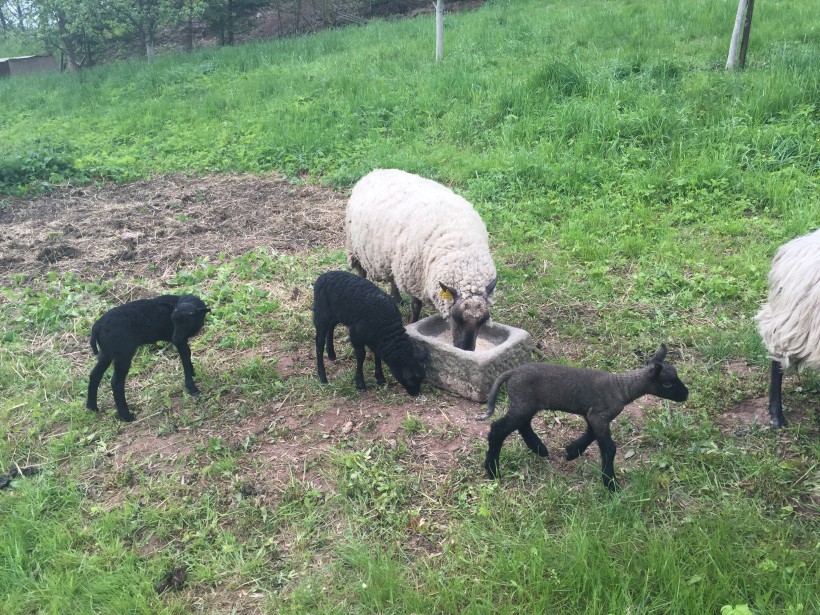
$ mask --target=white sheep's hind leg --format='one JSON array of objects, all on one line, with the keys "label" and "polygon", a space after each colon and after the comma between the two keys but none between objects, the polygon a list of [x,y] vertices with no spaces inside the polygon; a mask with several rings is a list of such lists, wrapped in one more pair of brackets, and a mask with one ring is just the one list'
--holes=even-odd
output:
[{"label": "white sheep's hind leg", "polygon": [[769,405],[770,423],[773,429],[778,429],[787,424],[782,410],[782,384],[783,372],[781,364],[777,361],[771,361],[771,368],[770,378]]}]

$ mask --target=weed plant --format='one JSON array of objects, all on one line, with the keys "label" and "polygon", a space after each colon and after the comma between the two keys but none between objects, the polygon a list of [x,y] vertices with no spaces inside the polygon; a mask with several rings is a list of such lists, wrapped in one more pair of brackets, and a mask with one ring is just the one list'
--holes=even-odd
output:
[{"label": "weed plant", "polygon": [[[169,172],[281,172],[295,181],[322,182],[344,189],[374,167],[400,167],[447,183],[473,201],[487,224],[500,278],[493,318],[529,330],[538,346],[533,358],[617,370],[633,368],[663,340],[693,394],[685,405],[647,408],[640,427],[621,419],[614,425],[627,489],[610,499],[600,487],[595,454],[564,468],[512,443],[502,460],[509,470],[498,484],[481,478],[482,438],[445,467],[424,456],[420,442],[457,437],[457,425],[439,426],[393,389],[371,391],[365,398],[383,409],[345,437],[329,436],[321,424],[341,404],[357,404],[350,349],[342,344],[335,378],[321,387],[311,372],[285,374],[278,357],[312,348],[310,292],[301,293],[324,270],[346,266],[339,250],[287,256],[266,250],[179,267],[167,280],[103,279],[82,273],[6,276],[0,291],[0,470],[37,463],[39,475],[16,479],[0,493],[0,613],[226,613],[716,613],[720,611],[797,614],[819,613],[817,376],[805,375],[787,394],[797,421],[777,435],[758,425],[728,434],[720,418],[740,402],[765,395],[767,362],[752,319],[766,291],[766,272],[776,247],[820,222],[820,67],[819,6],[811,0],[763,2],[756,9],[746,71],[723,71],[736,3],[692,0],[674,2],[498,0],[445,19],[445,59],[434,63],[432,17],[373,23],[304,37],[123,63],[81,72],[0,81],[0,190],[7,195],[30,195],[62,182],[124,181]],[[136,284],[152,291],[196,292],[214,307],[207,328],[192,343],[202,397],[182,393],[175,351],[146,347],[135,357],[128,392],[143,424],[127,426],[82,408],[91,360],[86,339],[94,319]],[[154,584],[179,564],[189,570],[186,590],[156,595]],[[376,438],[372,426],[397,412],[395,434]],[[271,462],[294,454],[289,476],[270,476]],[[448,404],[447,395],[425,389],[425,405]],[[130,435],[140,427],[145,449],[135,448]]]}]

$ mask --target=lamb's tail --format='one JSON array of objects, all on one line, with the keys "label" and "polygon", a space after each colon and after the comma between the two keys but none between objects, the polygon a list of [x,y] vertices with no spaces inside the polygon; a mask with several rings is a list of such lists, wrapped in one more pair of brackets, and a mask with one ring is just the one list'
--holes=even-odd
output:
[{"label": "lamb's tail", "polygon": [[92,327],[92,332],[89,340],[90,346],[94,355],[98,355],[99,351],[97,345],[97,341],[98,333],[96,329]]},{"label": "lamb's tail", "polygon": [[515,370],[509,370],[499,375],[494,382],[488,394],[487,409],[486,413],[482,415],[477,415],[476,420],[485,420],[494,414],[495,408],[496,400],[501,387],[513,374]]}]

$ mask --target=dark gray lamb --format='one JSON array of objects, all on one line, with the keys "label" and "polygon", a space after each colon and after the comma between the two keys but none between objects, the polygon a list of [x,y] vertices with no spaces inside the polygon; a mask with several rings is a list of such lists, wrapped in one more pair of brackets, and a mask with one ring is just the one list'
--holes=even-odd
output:
[{"label": "dark gray lamb", "polygon": [[366,390],[363,372],[363,364],[366,352],[365,345],[374,353],[376,382],[380,385],[386,384],[381,363],[383,359],[398,382],[412,395],[418,395],[425,373],[426,350],[417,350],[405,331],[399,309],[391,297],[370,281],[348,272],[340,271],[332,271],[321,274],[314,284],[313,318],[316,331],[315,339],[318,377],[322,383],[327,383],[323,354],[325,348],[329,359],[336,360],[333,344],[334,329],[339,323],[347,326],[357,362],[355,381],[357,390]]},{"label": "dark gray lamb", "polygon": [[185,387],[192,395],[200,392],[193,381],[194,373],[188,340],[199,332],[204,325],[206,313],[210,310],[201,299],[193,295],[163,295],[150,299],[135,300],[111,309],[96,321],[92,328],[90,343],[92,350],[98,357],[97,363],[90,375],[86,407],[90,410],[98,411],[97,395],[100,382],[107,368],[114,362],[114,372],[111,382],[115,402],[119,418],[124,421],[133,421],[135,417],[129,410],[125,396],[125,382],[134,354],[139,346],[160,341],[170,341],[177,348],[184,371]]},{"label": "dark gray lamb", "polygon": [[488,478],[497,478],[499,456],[504,440],[517,429],[530,450],[542,457],[548,457],[548,450],[533,430],[531,422],[538,410],[547,409],[568,412],[582,416],[588,424],[585,433],[566,447],[566,459],[571,460],[580,456],[593,441],[597,441],[601,453],[603,484],[612,491],[617,488],[614,471],[615,444],[611,437],[610,424],[623,410],[626,405],[647,394],[683,403],[688,397],[688,389],[680,380],[674,367],[663,363],[667,350],[663,343],[646,367],[618,374],[596,370],[552,364],[530,363],[502,373],[495,381],[489,393],[487,413],[477,418],[483,420],[489,418],[494,412],[497,396],[503,383],[507,382],[509,409],[504,417],[492,423],[488,437],[489,445],[484,465]]}]

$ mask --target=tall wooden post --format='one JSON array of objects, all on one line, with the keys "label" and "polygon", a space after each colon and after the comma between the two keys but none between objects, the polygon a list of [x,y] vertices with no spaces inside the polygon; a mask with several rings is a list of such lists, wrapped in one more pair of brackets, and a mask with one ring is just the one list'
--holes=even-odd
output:
[{"label": "tall wooden post", "polygon": [[749,34],[751,26],[751,22],[754,0],[739,0],[739,3],[730,44],[729,52],[726,65],[726,69],[733,69],[739,64],[742,69],[745,64],[745,57]]},{"label": "tall wooden post", "polygon": [[443,0],[436,0],[436,46],[435,57],[436,61],[440,61],[443,57],[443,17],[444,11]]},{"label": "tall wooden post", "polygon": [[747,5],[744,28],[741,43],[739,62],[740,68],[745,68],[746,55],[752,20],[754,5],[754,0],[747,0]]}]

